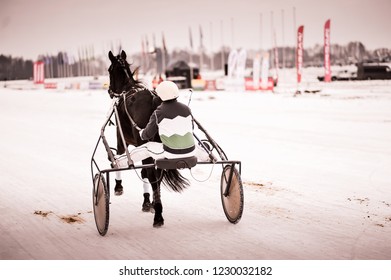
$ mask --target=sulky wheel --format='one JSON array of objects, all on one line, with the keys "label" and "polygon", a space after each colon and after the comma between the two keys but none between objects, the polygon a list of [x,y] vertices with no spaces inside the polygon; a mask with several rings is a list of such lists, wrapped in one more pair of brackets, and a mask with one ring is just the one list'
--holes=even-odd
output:
[{"label": "sulky wheel", "polygon": [[107,232],[109,224],[109,194],[108,189],[106,185],[105,178],[103,174],[96,174],[94,178],[93,195],[93,204],[94,216],[97,229],[100,235],[104,236]]},{"label": "sulky wheel", "polygon": [[226,165],[223,169],[221,180],[221,195],[224,212],[227,218],[230,222],[235,224],[238,223],[241,218],[243,211],[244,200],[243,189],[241,178],[239,173],[236,168],[231,165]]}]

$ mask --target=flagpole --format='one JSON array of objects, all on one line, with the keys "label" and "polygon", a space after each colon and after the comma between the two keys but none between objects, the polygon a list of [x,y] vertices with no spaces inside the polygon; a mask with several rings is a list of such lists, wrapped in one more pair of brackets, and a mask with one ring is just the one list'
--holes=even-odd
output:
[{"label": "flagpole", "polygon": [[271,47],[273,47],[273,41],[274,25],[274,20],[273,11],[271,11],[271,18],[270,16],[271,24]]},{"label": "flagpole", "polygon": [[190,83],[190,88],[192,88],[193,71],[193,60],[192,56],[193,46],[192,35],[191,31],[191,27],[189,27],[189,31],[190,47],[191,47],[190,50],[190,78],[189,85]]},{"label": "flagpole", "polygon": [[294,30],[293,35],[294,33],[294,46],[296,41],[297,36],[295,35],[297,35],[296,31],[297,33],[296,20],[296,9],[297,8],[293,7],[293,26]]},{"label": "flagpole", "polygon": [[234,43],[234,18],[231,18],[231,31],[232,47],[230,48],[234,49],[235,48]]},{"label": "flagpole", "polygon": [[50,77],[53,78],[54,78],[53,63],[52,55],[48,56],[49,58],[49,62],[50,64],[49,63],[50,67]]},{"label": "flagpole", "polygon": [[149,44],[148,37],[149,36],[145,35],[146,49],[146,67],[145,71],[146,73],[149,69],[150,65],[149,48]]},{"label": "flagpole", "polygon": [[203,38],[202,29],[201,25],[199,25],[200,39],[200,58],[199,73],[201,73],[203,66]]},{"label": "flagpole", "polygon": [[155,56],[155,59],[153,60],[154,64],[153,67],[155,68],[156,74],[156,75],[159,74],[158,67],[157,55],[157,51],[156,40],[154,32],[152,35],[153,45],[153,50],[152,54],[156,55]]},{"label": "flagpole", "polygon": [[262,24],[263,20],[262,17],[262,13],[260,13],[260,49],[263,50],[263,42],[262,37],[263,29],[262,31],[263,27]]},{"label": "flagpole", "polygon": [[224,74],[225,72],[225,67],[224,50],[224,43],[223,26],[223,21],[222,19],[220,23],[221,35],[221,54],[222,68]]},{"label": "flagpole", "polygon": [[274,63],[274,70],[276,78],[278,79],[278,51],[276,39],[276,30],[274,24],[274,13],[275,12],[271,11],[271,23],[272,31],[271,29],[272,37],[272,44]]},{"label": "flagpole", "polygon": [[[297,34],[296,17],[296,9],[297,8],[293,7],[293,26],[294,30],[293,35],[294,37],[293,44],[294,48],[296,46],[297,46]],[[294,61],[296,64],[296,56],[297,56],[295,48],[293,49],[295,50],[294,53]],[[298,85],[297,83],[297,87],[298,89]]]},{"label": "flagpole", "polygon": [[210,23],[210,33],[211,43],[210,41],[211,45],[211,67],[210,67],[211,69],[209,70],[213,71],[214,69],[213,51],[213,25],[211,21]]},{"label": "flagpole", "polygon": [[145,54],[145,46],[144,39],[141,35],[141,63],[144,75],[146,73],[146,69]]},{"label": "flagpole", "polygon": [[162,60],[162,69],[163,75],[165,75],[166,69],[166,47],[164,34],[162,31],[162,40],[163,48],[162,57],[163,55]]},{"label": "flagpole", "polygon": [[284,11],[282,8],[281,12],[282,24],[282,65],[283,71],[284,73],[285,65],[285,40],[284,23]]}]

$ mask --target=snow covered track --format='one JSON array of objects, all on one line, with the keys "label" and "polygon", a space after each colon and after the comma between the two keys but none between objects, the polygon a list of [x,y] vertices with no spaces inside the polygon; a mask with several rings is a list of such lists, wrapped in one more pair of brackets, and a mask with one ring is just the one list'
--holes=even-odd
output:
[{"label": "snow covered track", "polygon": [[[110,102],[105,91],[57,91],[0,89],[0,123],[1,127],[0,164],[0,259],[391,259],[391,253],[391,97],[391,90],[379,80],[376,93],[371,91],[373,84],[363,84],[356,90],[353,83],[335,83],[339,88],[326,88],[319,94],[305,94],[295,97],[290,94],[235,93],[223,92],[193,92],[192,112],[228,154],[229,159],[239,159],[243,162],[242,176],[245,200],[243,216],[240,223],[233,225],[226,220],[221,204],[219,191],[221,168],[216,166],[210,179],[203,183],[193,180],[186,170],[182,174],[191,180],[191,186],[180,195],[163,188],[165,226],[159,229],[151,228],[151,214],[141,212],[142,184],[133,171],[123,173],[124,193],[122,197],[111,196],[110,213],[110,231],[102,238],[96,230],[92,209],[92,184],[90,172],[90,158]],[[210,166],[196,166],[192,174],[199,180],[209,177]]]}]

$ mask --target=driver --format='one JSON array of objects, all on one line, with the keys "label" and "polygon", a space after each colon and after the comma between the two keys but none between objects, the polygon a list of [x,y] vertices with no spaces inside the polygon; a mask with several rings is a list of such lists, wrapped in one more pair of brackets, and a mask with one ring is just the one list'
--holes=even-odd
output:
[{"label": "driver", "polygon": [[[176,84],[170,81],[163,81],[156,87],[156,92],[163,102],[152,114],[146,127],[140,131],[140,136],[142,140],[151,140],[158,132],[161,142],[148,142],[130,151],[130,157],[133,162],[138,162],[149,157],[156,159],[166,158],[169,159],[181,158],[193,156],[197,157],[198,161],[209,161],[209,154],[201,147],[195,144],[193,133],[193,119],[190,108],[184,104],[177,101],[179,94],[179,90]],[[127,164],[127,159],[126,154],[121,156],[117,160],[117,164],[122,167]]]}]

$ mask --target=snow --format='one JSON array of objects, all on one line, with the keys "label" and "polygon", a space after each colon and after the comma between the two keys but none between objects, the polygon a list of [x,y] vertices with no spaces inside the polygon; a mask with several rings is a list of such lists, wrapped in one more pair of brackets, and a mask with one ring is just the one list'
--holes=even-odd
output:
[{"label": "snow", "polygon": [[[321,90],[315,94],[309,93],[293,96],[296,89],[292,76],[287,70],[285,83],[281,83],[274,93],[213,91],[194,92],[191,101],[192,112],[226,152],[230,159],[242,160],[242,179],[244,186],[244,211],[241,221],[235,225],[229,223],[224,216],[220,195],[221,166],[196,166],[191,173],[184,171],[184,175],[191,180],[191,187],[180,194],[162,188],[165,225],[157,229],[152,227],[153,214],[141,212],[142,184],[135,171],[128,171],[123,176],[125,191],[122,197],[111,196],[109,229],[106,237],[101,237],[96,230],[92,208],[92,183],[90,171],[90,159],[111,101],[105,90],[54,90],[32,89],[27,86],[19,90],[0,87],[0,104],[1,143],[0,148],[0,260],[156,260],[260,260],[390,260],[391,254],[391,83],[387,81],[366,81],[322,83],[316,81],[316,76],[303,82],[302,87]],[[187,103],[191,94],[184,90],[180,100]]]}]

